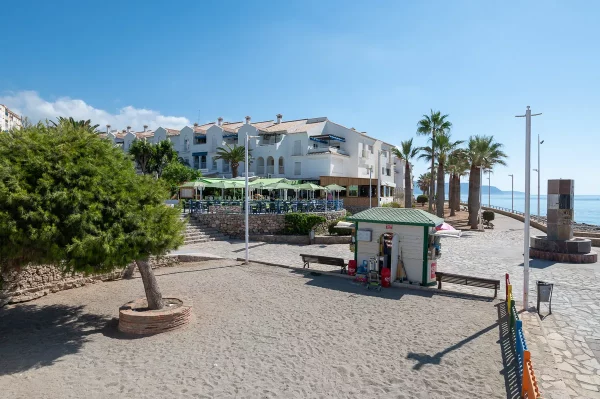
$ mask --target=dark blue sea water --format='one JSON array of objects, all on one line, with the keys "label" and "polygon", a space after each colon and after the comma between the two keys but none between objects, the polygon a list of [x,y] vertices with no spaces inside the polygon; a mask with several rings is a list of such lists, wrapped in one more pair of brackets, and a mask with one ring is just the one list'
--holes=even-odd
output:
[{"label": "dark blue sea water", "polygon": [[[576,195],[574,203],[574,217],[576,222],[581,223],[586,223],[596,225],[600,225],[600,196],[582,195]],[[511,209],[511,193],[506,194],[492,194],[489,198],[491,205]],[[515,194],[514,199],[514,209],[518,211],[524,212],[525,202],[525,195],[521,194]],[[531,215],[537,215],[537,195],[531,195],[530,209]],[[546,216],[546,195],[540,195],[540,212],[542,216]],[[482,202],[484,206],[488,205],[488,195],[484,189],[482,197]],[[460,199],[466,203],[468,196],[463,194]]]}]

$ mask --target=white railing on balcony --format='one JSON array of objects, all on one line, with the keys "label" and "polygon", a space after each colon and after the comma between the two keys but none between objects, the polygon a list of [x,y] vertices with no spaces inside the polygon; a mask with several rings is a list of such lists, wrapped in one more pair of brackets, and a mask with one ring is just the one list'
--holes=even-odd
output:
[{"label": "white railing on balcony", "polygon": [[340,149],[336,147],[330,147],[325,146],[321,147],[313,148],[308,149],[308,154],[323,153],[328,152],[349,156],[348,152],[342,149]]}]

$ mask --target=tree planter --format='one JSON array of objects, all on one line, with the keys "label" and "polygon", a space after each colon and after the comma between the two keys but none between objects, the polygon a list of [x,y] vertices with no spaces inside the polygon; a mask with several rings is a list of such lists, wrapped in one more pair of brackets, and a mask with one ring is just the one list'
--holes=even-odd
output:
[{"label": "tree planter", "polygon": [[124,333],[140,335],[147,335],[160,333],[175,330],[188,324],[191,318],[192,312],[192,307],[186,302],[176,298],[164,298],[165,307],[159,310],[147,310],[148,305],[146,298],[141,298],[130,302],[121,307],[119,311],[119,321],[118,330]]}]

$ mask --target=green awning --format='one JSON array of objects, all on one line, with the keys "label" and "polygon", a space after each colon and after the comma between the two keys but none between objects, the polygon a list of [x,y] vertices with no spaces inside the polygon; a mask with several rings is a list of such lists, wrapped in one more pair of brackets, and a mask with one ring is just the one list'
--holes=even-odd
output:
[{"label": "green awning", "polygon": [[410,208],[398,208],[378,207],[365,210],[347,218],[348,221],[361,222],[384,223],[406,225],[415,225],[435,227],[443,223],[443,219],[438,217],[423,210]]}]

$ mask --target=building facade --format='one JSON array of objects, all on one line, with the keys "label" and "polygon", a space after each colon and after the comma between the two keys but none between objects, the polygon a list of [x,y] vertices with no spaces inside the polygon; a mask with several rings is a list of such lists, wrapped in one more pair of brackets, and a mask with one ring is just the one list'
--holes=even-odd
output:
[{"label": "building facade", "polygon": [[0,103],[0,131],[8,131],[15,128],[22,128],[22,118],[17,114],[4,105]]},{"label": "building facade", "polygon": [[221,117],[214,123],[202,125],[187,126],[180,130],[161,127],[153,131],[133,132],[129,129],[119,132],[113,132],[108,128],[107,137],[126,152],[136,138],[155,143],[169,139],[181,158],[194,168],[199,169],[205,177],[232,177],[230,164],[216,158],[218,147],[244,145],[247,136],[252,158],[249,168],[242,162],[237,170],[240,177],[244,175],[275,178],[280,177],[325,185],[336,183],[349,189],[342,195],[348,207],[368,208],[370,195],[372,206],[377,206],[377,189],[380,181],[382,203],[392,202],[395,192],[403,190],[404,174],[403,162],[392,155],[393,145],[371,137],[365,133],[334,123],[325,117],[283,121],[282,115],[277,115],[275,120],[252,122],[250,117],[246,117],[244,122],[224,122]]}]

